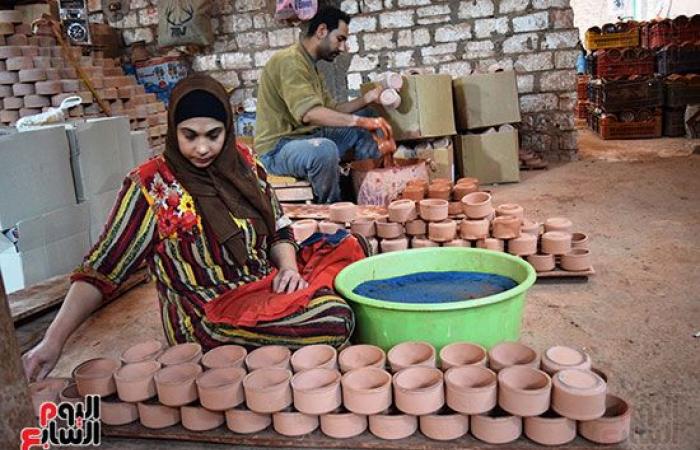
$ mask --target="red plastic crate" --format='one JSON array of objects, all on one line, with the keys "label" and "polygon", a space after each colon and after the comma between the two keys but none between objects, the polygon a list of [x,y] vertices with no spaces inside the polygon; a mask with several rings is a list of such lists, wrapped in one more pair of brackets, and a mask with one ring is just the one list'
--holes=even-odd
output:
[{"label": "red plastic crate", "polygon": [[608,49],[597,51],[595,55],[595,74],[597,78],[606,78],[610,79],[623,78],[631,76],[644,76],[653,75],[655,71],[655,65],[656,59],[653,51],[646,49],[629,47],[621,49]]},{"label": "red plastic crate", "polygon": [[591,129],[599,134],[600,137],[605,140],[616,139],[640,139],[661,137],[662,133],[662,115],[660,109],[652,110],[627,111],[616,115],[603,113],[598,110],[594,111],[590,114],[588,122]]},{"label": "red plastic crate", "polygon": [[588,99],[588,83],[590,80],[590,75],[578,75],[577,80],[577,97],[579,101]]},{"label": "red plastic crate", "polygon": [[578,100],[575,109],[576,118],[581,119],[586,119],[588,118],[589,108],[589,102],[586,100]]},{"label": "red plastic crate", "polygon": [[658,49],[670,44],[679,44],[683,42],[700,40],[700,14],[696,14],[690,18],[686,16],[682,15],[672,19],[666,19],[659,21],[648,22],[642,25],[641,30],[641,45],[646,48],[653,49]]},{"label": "red plastic crate", "polygon": [[664,96],[663,85],[660,79],[656,77],[638,77],[634,76],[627,79],[616,80],[600,79],[593,80],[589,84],[589,100],[593,106],[601,109],[607,112],[613,112],[634,109],[651,109],[662,106],[664,101]]}]

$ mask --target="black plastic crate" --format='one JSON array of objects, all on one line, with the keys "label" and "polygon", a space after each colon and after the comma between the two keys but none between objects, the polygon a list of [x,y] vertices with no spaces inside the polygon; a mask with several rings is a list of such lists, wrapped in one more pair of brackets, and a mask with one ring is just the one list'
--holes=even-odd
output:
[{"label": "black plastic crate", "polygon": [[599,79],[589,82],[589,101],[596,107],[608,112],[625,111],[623,110],[646,108],[655,108],[663,105],[664,98],[663,85],[660,79],[655,77],[630,77],[629,79],[619,80],[615,80]]}]

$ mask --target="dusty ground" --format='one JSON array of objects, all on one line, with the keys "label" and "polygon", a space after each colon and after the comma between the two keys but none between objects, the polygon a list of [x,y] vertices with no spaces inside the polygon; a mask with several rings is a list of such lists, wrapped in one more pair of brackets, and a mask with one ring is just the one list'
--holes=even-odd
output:
[{"label": "dusty ground", "polygon": [[[610,391],[628,398],[634,406],[633,432],[629,448],[690,450],[699,448],[700,382],[700,339],[692,336],[700,330],[700,156],[691,154],[697,141],[669,140],[670,149],[649,141],[613,143],[617,151],[611,152],[598,142],[582,150],[584,157],[603,157],[609,161],[588,159],[540,171],[525,173],[521,183],[494,188],[496,202],[517,202],[524,206],[529,216],[540,219],[557,215],[571,217],[578,230],[590,233],[596,273],[587,283],[537,283],[528,294],[522,339],[540,350],[556,343],[583,347],[591,354],[596,365],[608,374]],[[162,335],[152,287],[142,287],[102,310],[73,337],[55,372],[67,374],[75,361],[97,354],[118,354],[119,349],[146,337]],[[106,448],[200,448],[194,445],[132,441],[109,440],[102,445]],[[637,159],[642,161],[610,162],[609,160]],[[118,342],[107,336],[121,335]]]}]

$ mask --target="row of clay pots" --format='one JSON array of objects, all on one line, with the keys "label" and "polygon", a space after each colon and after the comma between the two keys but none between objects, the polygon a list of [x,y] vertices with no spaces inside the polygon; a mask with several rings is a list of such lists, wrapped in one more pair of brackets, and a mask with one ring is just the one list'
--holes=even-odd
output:
[{"label": "row of clay pots", "polygon": [[401,198],[411,200],[418,202],[426,198],[458,202],[466,195],[479,190],[479,179],[467,177],[459,179],[454,185],[451,180],[444,178],[435,179],[429,183],[425,180],[419,179],[409,181],[401,194]]}]

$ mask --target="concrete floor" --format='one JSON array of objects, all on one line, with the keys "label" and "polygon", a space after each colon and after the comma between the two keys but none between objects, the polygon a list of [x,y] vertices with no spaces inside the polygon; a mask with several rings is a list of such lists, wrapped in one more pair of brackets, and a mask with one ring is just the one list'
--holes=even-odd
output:
[{"label": "concrete floor", "polygon": [[[700,382],[700,339],[692,336],[700,330],[700,156],[692,153],[698,141],[670,140],[675,157],[665,158],[667,150],[651,141],[634,141],[642,144],[616,143],[618,152],[581,151],[586,159],[540,171],[525,172],[521,183],[494,187],[495,203],[516,202],[524,206],[528,216],[538,219],[562,215],[573,219],[576,229],[590,234],[596,275],[586,283],[538,283],[529,291],[524,318],[522,340],[540,350],[555,344],[578,346],[589,352],[595,365],[608,373],[610,391],[628,399],[634,407],[633,430],[628,447],[689,450],[699,448]],[[79,330],[69,343],[54,374],[66,375],[76,362],[94,355],[112,355],[136,340],[162,334],[153,287],[147,286],[137,289],[102,310]],[[133,440],[106,440],[103,448],[204,448],[196,445]],[[616,160],[635,159],[639,161],[610,162]],[[642,157],[629,156],[627,152],[635,152]]]}]

